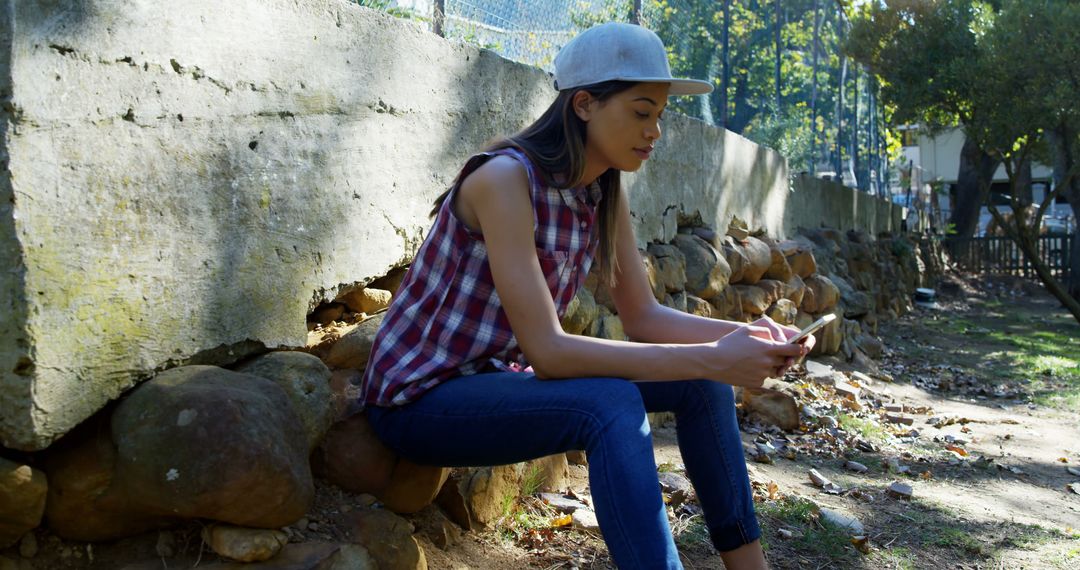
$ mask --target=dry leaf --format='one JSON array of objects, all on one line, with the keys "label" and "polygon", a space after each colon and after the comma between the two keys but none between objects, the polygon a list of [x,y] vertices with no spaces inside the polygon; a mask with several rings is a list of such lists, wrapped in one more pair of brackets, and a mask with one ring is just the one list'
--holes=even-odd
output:
[{"label": "dry leaf", "polygon": [[557,518],[552,521],[551,526],[554,527],[561,527],[570,525],[572,522],[572,515],[566,515]]},{"label": "dry leaf", "polygon": [[923,480],[928,480],[932,479],[932,471],[928,470],[921,473],[920,476]]},{"label": "dry leaf", "polygon": [[1058,457],[1058,461],[1062,463],[1068,463],[1068,459],[1065,457],[1060,457],[1059,459]]},{"label": "dry leaf", "polygon": [[961,447],[953,445],[946,445],[945,448],[950,451],[954,452],[963,457],[968,456],[968,452]]},{"label": "dry leaf", "polygon": [[771,500],[776,500],[779,496],[777,483],[773,481],[770,481],[767,486],[768,494],[768,498]]},{"label": "dry leaf", "polygon": [[850,539],[853,546],[860,552],[864,554],[871,554],[871,549],[869,544],[868,537],[864,536],[855,536]]}]

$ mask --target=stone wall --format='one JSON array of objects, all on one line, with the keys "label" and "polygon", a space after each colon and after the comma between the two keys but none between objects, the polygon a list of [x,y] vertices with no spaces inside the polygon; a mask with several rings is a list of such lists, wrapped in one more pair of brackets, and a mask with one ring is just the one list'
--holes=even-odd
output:
[{"label": "stone wall", "polygon": [[[228,363],[256,349],[304,345],[306,313],[352,284],[364,284],[409,261],[425,235],[431,200],[449,184],[466,156],[496,135],[513,132],[538,115],[554,96],[549,75],[476,48],[452,44],[411,24],[342,0],[192,0],[183,4],[103,0],[0,0],[0,256],[11,270],[0,272],[0,444],[13,449],[39,450],[156,370],[186,362]],[[733,214],[779,238],[826,220],[836,228],[888,229],[896,214],[847,189],[791,186],[783,157],[731,133],[674,114],[665,124],[665,136],[646,168],[626,178],[640,244],[671,241],[679,226],[697,220],[723,233]],[[820,210],[835,201],[839,209]]]}]

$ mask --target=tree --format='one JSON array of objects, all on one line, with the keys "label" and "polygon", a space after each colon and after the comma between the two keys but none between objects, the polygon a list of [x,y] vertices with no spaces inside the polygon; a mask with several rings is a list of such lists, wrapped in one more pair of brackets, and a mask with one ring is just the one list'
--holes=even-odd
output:
[{"label": "tree", "polygon": [[[915,1],[909,0],[892,0],[883,4],[873,3],[855,20],[846,45],[847,52],[870,69],[882,84],[881,98],[896,109],[892,119],[896,123],[920,124],[932,133],[946,128],[975,124],[986,110],[976,104],[979,74],[971,64],[984,56],[980,39],[992,23],[994,12],[988,5],[970,0]],[[977,228],[980,208],[983,203],[981,188],[989,184],[1000,162],[968,136],[962,151],[956,187],[956,197],[949,223],[955,230],[955,237],[971,237]]]}]

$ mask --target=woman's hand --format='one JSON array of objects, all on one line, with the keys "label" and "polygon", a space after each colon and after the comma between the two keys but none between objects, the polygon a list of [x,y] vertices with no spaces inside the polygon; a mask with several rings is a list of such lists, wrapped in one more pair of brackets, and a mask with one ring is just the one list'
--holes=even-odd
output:
[{"label": "woman's hand", "polygon": [[[776,322],[767,316],[764,316],[750,323],[754,326],[768,327],[773,334],[773,338],[781,342],[790,342],[790,339],[798,335],[800,331],[798,328],[782,325]],[[812,335],[810,335],[799,341],[799,345],[806,347],[802,355],[808,354],[815,344],[817,339]],[[781,376],[802,357],[789,359],[782,368],[777,370],[775,376]]]},{"label": "woman's hand", "polygon": [[713,343],[713,358],[704,364],[710,371],[709,377],[737,386],[758,387],[762,385],[765,378],[779,376],[798,358],[809,351],[804,345],[787,343],[787,336],[775,337],[772,328],[750,324],[739,328]]}]

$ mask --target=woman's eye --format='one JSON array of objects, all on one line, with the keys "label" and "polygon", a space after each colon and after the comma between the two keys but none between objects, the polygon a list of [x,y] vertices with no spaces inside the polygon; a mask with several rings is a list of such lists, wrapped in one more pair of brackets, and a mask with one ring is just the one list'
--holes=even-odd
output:
[{"label": "woman's eye", "polygon": [[635,114],[639,117],[644,119],[649,117],[649,113],[644,113],[635,111]]}]

